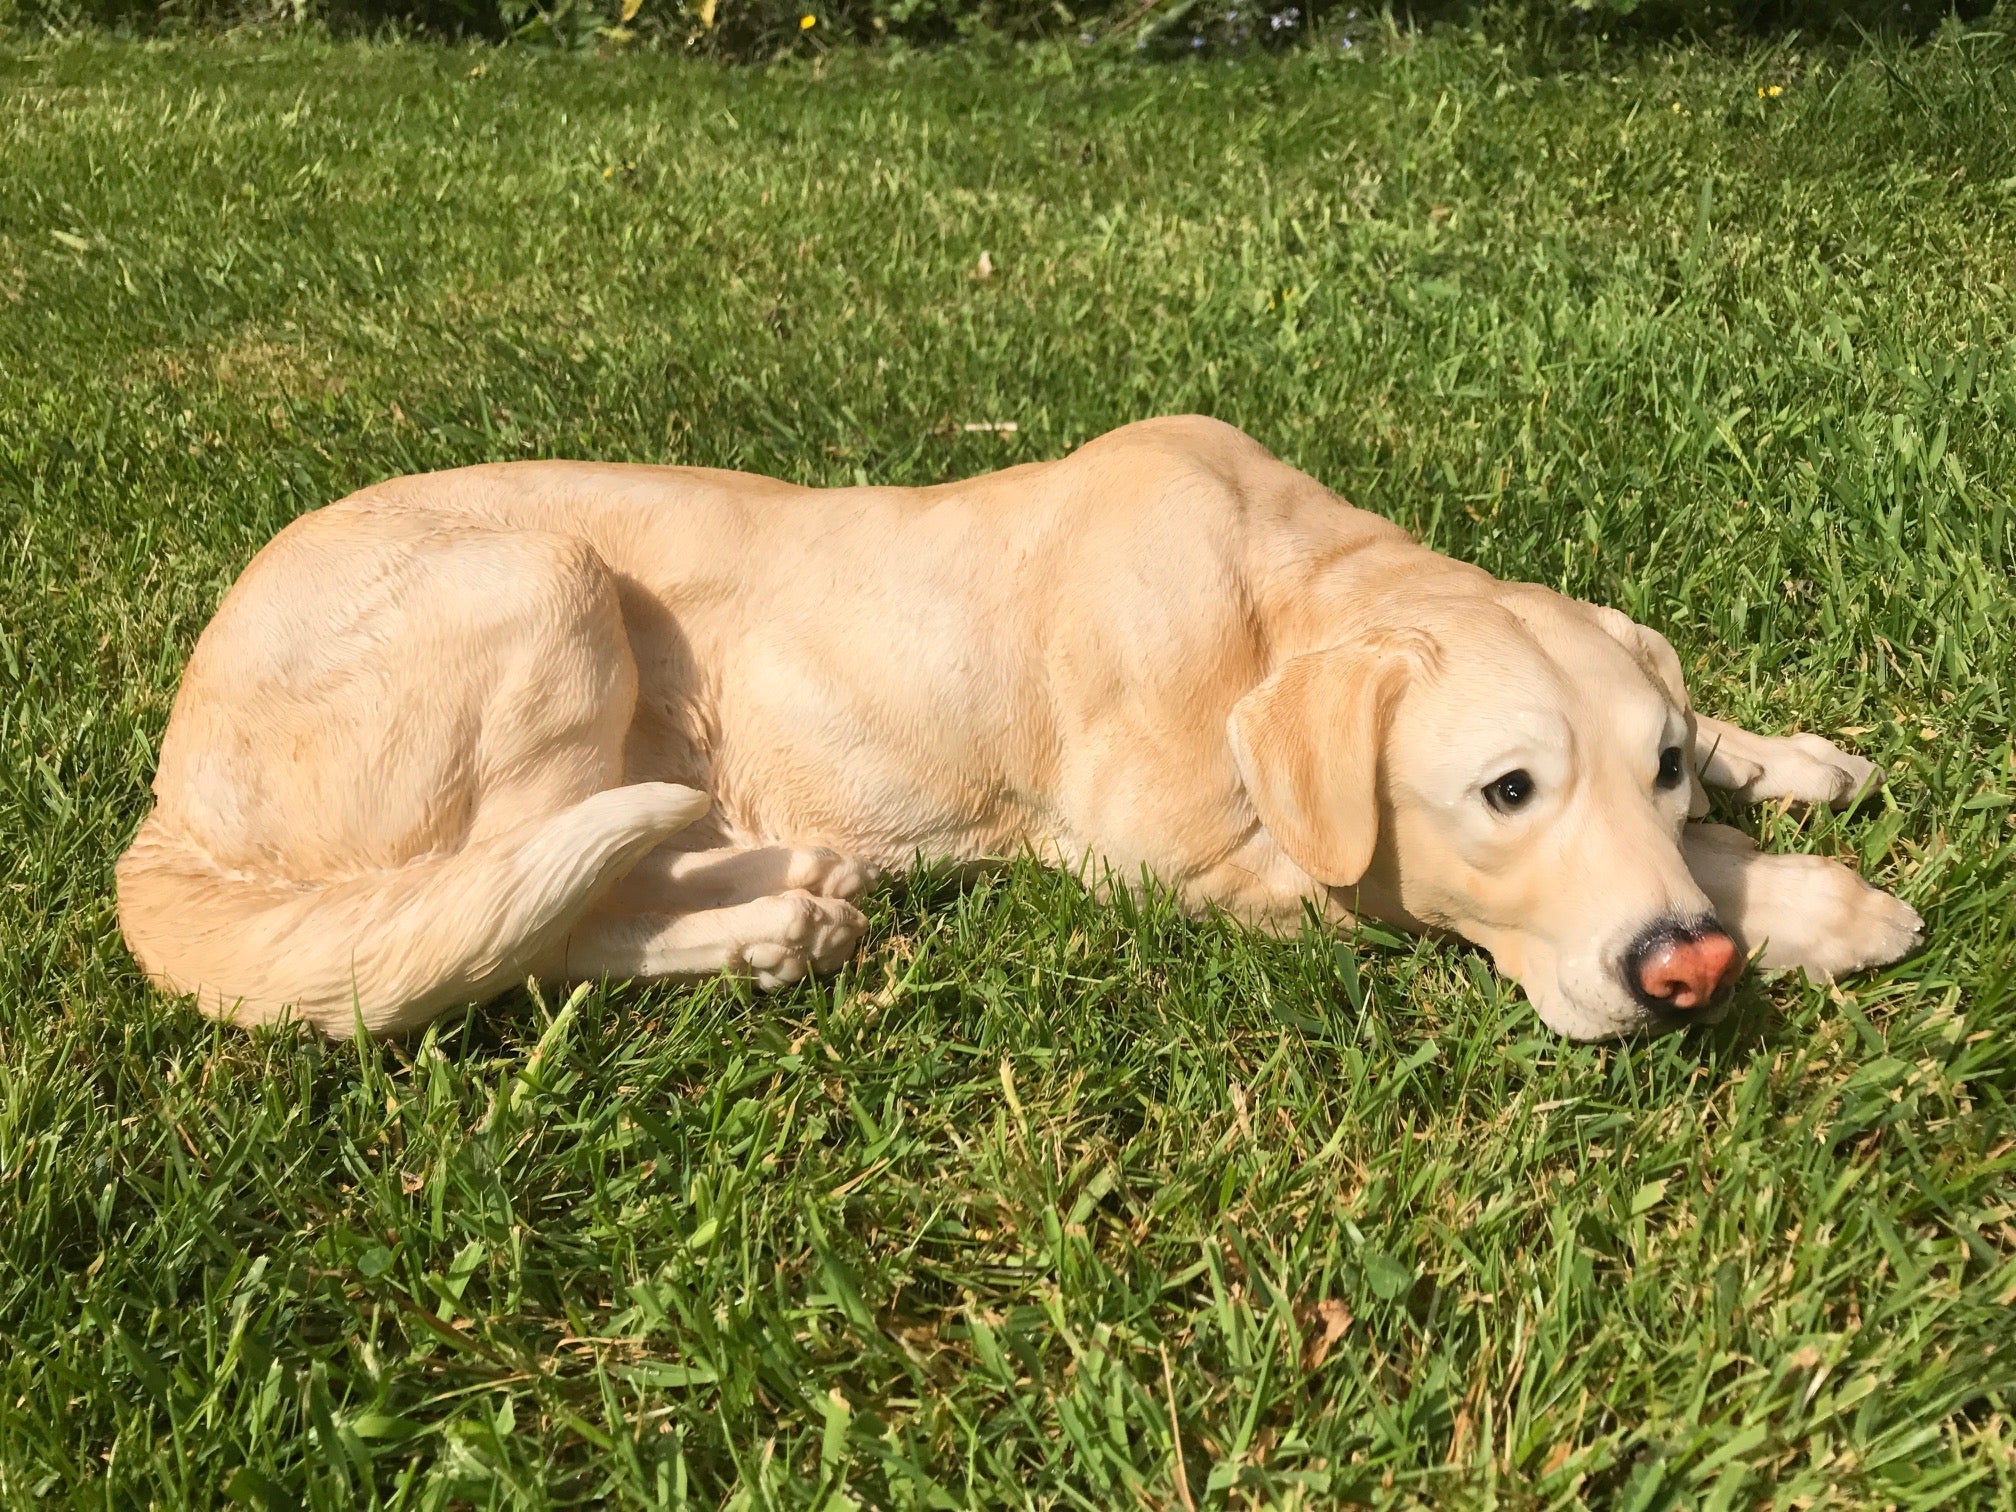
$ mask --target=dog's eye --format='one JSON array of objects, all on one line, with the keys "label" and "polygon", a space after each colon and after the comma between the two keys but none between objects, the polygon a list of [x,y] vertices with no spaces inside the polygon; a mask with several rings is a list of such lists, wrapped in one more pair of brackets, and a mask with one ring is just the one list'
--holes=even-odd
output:
[{"label": "dog's eye", "polygon": [[1683,753],[1679,746],[1669,746],[1661,752],[1656,786],[1663,790],[1670,790],[1680,783],[1683,773]]},{"label": "dog's eye", "polygon": [[1523,769],[1516,769],[1501,776],[1483,789],[1483,794],[1488,804],[1499,813],[1508,813],[1521,807],[1531,798],[1534,788],[1533,778]]}]

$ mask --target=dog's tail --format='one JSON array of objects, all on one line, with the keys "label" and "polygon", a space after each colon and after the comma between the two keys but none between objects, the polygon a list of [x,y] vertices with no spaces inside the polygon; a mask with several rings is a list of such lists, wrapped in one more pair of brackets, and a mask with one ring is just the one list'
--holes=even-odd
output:
[{"label": "dog's tail", "polygon": [[395,1033],[418,1026],[448,1006],[492,996],[554,957],[584,913],[649,850],[699,817],[710,806],[706,795],[669,783],[645,783],[601,791],[571,806],[455,852],[422,856],[394,869],[306,887],[227,871],[149,819],[116,867],[119,918],[128,945],[148,976],[171,993],[193,994],[204,1013],[246,1025],[271,1021],[287,1010],[335,1037],[351,1034],[359,1021],[372,1033]]}]

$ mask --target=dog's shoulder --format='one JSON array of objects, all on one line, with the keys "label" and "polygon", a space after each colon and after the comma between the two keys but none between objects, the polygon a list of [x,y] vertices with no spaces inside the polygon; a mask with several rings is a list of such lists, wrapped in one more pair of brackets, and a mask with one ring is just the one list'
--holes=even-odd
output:
[{"label": "dog's shoulder", "polygon": [[1111,431],[1077,449],[1065,462],[1093,477],[1105,506],[1138,510],[1164,521],[1214,522],[1249,543],[1265,537],[1314,535],[1326,541],[1335,536],[1408,539],[1400,528],[1380,516],[1356,508],[1317,479],[1286,462],[1238,427],[1205,415],[1179,415],[1140,421]]},{"label": "dog's shoulder", "polygon": [[1118,463],[1151,467],[1158,465],[1207,470],[1233,475],[1259,468],[1283,466],[1263,445],[1236,426],[1203,414],[1162,416],[1134,422],[1109,431],[1079,447],[1072,459],[1091,463]]}]

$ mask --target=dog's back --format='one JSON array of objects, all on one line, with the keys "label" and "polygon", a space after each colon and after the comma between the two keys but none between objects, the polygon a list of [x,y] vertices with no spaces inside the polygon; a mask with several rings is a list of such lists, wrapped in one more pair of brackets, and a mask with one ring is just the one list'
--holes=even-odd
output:
[{"label": "dog's back", "polygon": [[1062,459],[939,487],[816,489],[712,470],[555,463],[502,464],[388,481],[295,522],[257,555],[197,644],[163,744],[155,809],[117,870],[122,927],[147,973],[215,1013],[255,1022],[290,1006],[331,1032],[402,1027],[565,961],[566,940],[637,858],[698,817],[712,793],[717,811],[679,847],[795,845],[898,866],[921,854],[968,860],[1022,849],[1188,881],[1198,856],[1223,858],[1238,848],[1237,780],[1223,732],[1231,702],[1254,683],[1312,572],[1353,541],[1413,547],[1393,526],[1350,509],[1232,428],[1190,417],[1123,428]]}]

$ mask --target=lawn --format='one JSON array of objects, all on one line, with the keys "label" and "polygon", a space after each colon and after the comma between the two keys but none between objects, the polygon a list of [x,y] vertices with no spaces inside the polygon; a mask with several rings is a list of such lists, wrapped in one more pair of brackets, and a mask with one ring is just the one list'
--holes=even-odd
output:
[{"label": "lawn", "polygon": [[[93,1506],[1335,1507],[2016,1506],[2016,588],[2016,41],[2007,18],[1909,50],[1657,50],[1533,58],[1460,35],[1167,67],[1073,50],[838,58],[772,70],[292,39],[0,43],[0,1504]],[[530,454],[675,461],[825,480],[931,481],[1060,452],[1118,422],[1191,409],[1230,419],[1351,497],[1489,569],[1620,606],[1673,638],[1704,707],[1769,730],[1819,729],[1883,763],[1890,789],[1859,816],[1742,812],[1769,845],[1842,855],[1924,911],[1927,948],[1873,978],[1750,982],[1718,1030],[1592,1049],[1560,1042],[1473,949],[1383,933],[1272,942],[1150,902],[1108,905],[1028,865],[976,884],[917,876],[876,896],[869,945],[844,977],[763,999],[734,984],[514,996],[386,1047],[222,1030],[144,988],[116,937],[109,864],[135,828],[180,664],[220,594],[262,540],[293,515],[391,473]]]}]

